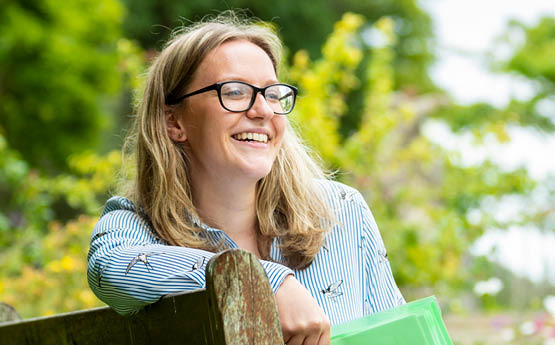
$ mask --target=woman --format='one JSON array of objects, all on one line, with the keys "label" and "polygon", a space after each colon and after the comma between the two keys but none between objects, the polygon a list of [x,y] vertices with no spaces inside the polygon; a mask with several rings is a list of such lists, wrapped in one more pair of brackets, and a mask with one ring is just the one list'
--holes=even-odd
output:
[{"label": "woman", "polygon": [[89,256],[88,279],[91,288],[99,298],[123,314],[131,313],[169,293],[202,288],[204,284],[204,268],[211,255],[226,248],[243,248],[257,255],[268,276],[275,295],[285,342],[289,344],[328,344],[331,326],[404,303],[392,276],[384,246],[372,215],[361,195],[350,187],[327,180],[299,142],[286,117],[294,107],[297,90],[277,79],[281,53],[280,41],[271,31],[263,26],[221,17],[191,26],[171,40],[152,64],[140,104],[133,139],[138,174],[126,197],[111,198],[93,232]]}]

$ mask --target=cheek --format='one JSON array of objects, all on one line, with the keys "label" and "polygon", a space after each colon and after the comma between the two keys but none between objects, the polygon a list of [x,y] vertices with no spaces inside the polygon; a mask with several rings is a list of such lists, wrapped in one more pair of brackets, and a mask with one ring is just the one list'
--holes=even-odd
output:
[{"label": "cheek", "polygon": [[287,123],[287,119],[282,115],[275,115],[273,122],[273,125],[275,129],[276,139],[278,139],[279,143],[277,144],[281,144],[286,128]]},{"label": "cheek", "polygon": [[186,130],[188,140],[192,143],[197,146],[203,143],[206,139],[211,137],[211,133],[214,129],[212,124],[210,123],[208,113],[204,108],[197,105],[189,104],[191,105],[187,106],[183,116],[183,124]]}]

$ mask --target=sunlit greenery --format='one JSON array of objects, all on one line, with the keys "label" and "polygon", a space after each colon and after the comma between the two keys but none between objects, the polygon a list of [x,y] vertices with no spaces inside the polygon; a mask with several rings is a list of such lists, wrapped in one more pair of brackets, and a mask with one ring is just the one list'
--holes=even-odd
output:
[{"label": "sunlit greenery", "polygon": [[115,151],[101,157],[92,153],[84,153],[70,158],[71,174],[48,177],[29,167],[15,152],[7,148],[4,138],[0,136],[0,188],[2,194],[0,224],[0,300],[17,307],[18,311],[25,317],[51,314],[97,306],[101,304],[93,295],[86,282],[86,257],[90,232],[96,221],[107,193],[116,181],[115,177],[120,165],[121,157],[119,152]]},{"label": "sunlit greenery", "polygon": [[[457,155],[438,146],[423,134],[421,128],[431,113],[418,113],[414,106],[416,99],[404,98],[394,90],[392,63],[394,56],[393,46],[396,42],[392,19],[384,18],[376,23],[374,29],[384,37],[382,46],[374,48],[368,64],[364,71],[369,92],[365,95],[362,116],[356,132],[343,137],[338,130],[342,118],[348,111],[347,94],[363,87],[361,79],[355,72],[364,57],[359,30],[365,21],[363,17],[348,13],[335,26],[335,30],[323,47],[323,59],[311,62],[302,50],[295,55],[290,77],[300,86],[303,96],[299,101],[295,118],[310,146],[316,149],[332,167],[339,170],[338,179],[359,188],[367,198],[381,228],[383,236],[391,253],[390,257],[398,282],[403,285],[441,284],[447,286],[462,286],[470,278],[463,264],[467,248],[491,224],[486,218],[479,224],[470,224],[466,216],[467,212],[478,207],[484,198],[526,193],[535,185],[523,169],[505,173],[491,163],[470,167],[463,167],[458,164]],[[505,120],[496,118],[494,109],[490,109],[483,117],[465,119],[469,127],[478,123],[483,130],[501,136]],[[434,120],[451,121],[450,112],[434,116]]]}]

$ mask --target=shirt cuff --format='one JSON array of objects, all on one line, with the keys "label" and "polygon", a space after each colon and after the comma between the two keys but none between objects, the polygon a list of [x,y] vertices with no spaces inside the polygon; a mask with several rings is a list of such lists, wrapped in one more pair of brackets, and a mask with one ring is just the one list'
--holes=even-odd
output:
[{"label": "shirt cuff", "polygon": [[289,275],[294,275],[294,271],[284,265],[273,262],[260,260],[260,262],[265,270],[270,283],[270,285],[274,294],[276,293],[278,289],[281,285],[285,278]]}]

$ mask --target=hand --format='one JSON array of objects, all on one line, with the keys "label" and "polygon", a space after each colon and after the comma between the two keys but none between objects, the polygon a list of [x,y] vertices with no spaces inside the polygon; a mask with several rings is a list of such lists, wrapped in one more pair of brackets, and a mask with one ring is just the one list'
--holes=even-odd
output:
[{"label": "hand", "polygon": [[307,290],[290,274],[285,279],[275,294],[276,303],[285,343],[288,345],[330,345],[330,323],[327,317]]}]

